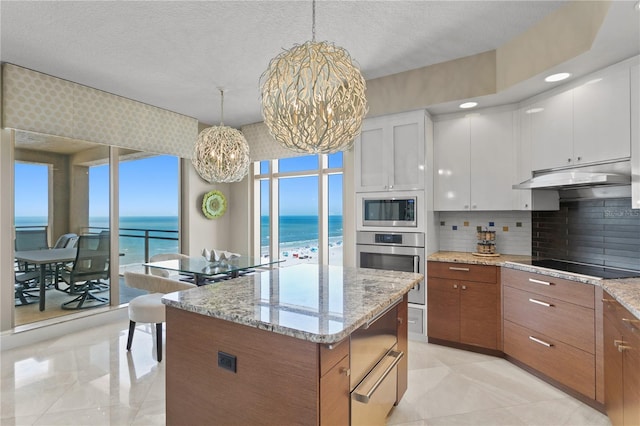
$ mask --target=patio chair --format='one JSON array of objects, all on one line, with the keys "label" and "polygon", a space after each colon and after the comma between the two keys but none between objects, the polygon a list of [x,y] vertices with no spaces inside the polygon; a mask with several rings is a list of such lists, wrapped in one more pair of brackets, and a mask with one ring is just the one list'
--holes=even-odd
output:
[{"label": "patio chair", "polygon": [[[17,229],[15,232],[15,237],[14,244],[15,251],[40,250],[49,248],[48,243],[47,228],[45,227],[42,229]],[[32,268],[26,263],[19,263],[17,266],[20,271],[27,271]]]},{"label": "patio chair", "polygon": [[15,275],[14,292],[15,306],[21,306],[39,302],[38,287],[39,271],[30,271],[28,272],[16,272]]},{"label": "patio chair", "polygon": [[59,277],[70,286],[66,291],[72,295],[78,295],[75,299],[62,304],[62,309],[71,310],[90,308],[107,304],[109,300],[96,294],[108,289],[109,284],[102,281],[109,279],[110,268],[109,255],[109,238],[108,234],[79,236],[76,257],[72,265],[60,270]]},{"label": "patio chair", "polygon": [[127,343],[127,351],[131,350],[132,342],[135,329],[137,322],[156,324],[156,339],[157,359],[158,363],[162,361],[162,323],[165,322],[165,306],[161,300],[162,296],[167,293],[189,289],[197,287],[195,284],[188,283],[159,276],[132,272],[125,272],[124,277],[124,281],[127,286],[148,291],[148,294],[141,295],[136,297],[129,302],[128,310],[130,322]]},{"label": "patio chair", "polygon": [[53,248],[71,248],[75,247],[76,244],[78,239],[79,238],[77,234],[73,233],[68,233],[60,236],[57,240]]}]

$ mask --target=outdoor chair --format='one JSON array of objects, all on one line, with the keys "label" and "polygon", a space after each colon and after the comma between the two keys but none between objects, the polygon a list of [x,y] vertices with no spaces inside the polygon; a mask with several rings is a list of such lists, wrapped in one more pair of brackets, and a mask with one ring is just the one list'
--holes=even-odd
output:
[{"label": "outdoor chair", "polygon": [[125,272],[124,277],[125,285],[130,287],[148,291],[148,294],[141,295],[136,297],[130,301],[128,306],[129,320],[129,329],[126,350],[131,351],[132,342],[135,329],[137,323],[151,323],[156,325],[156,339],[157,359],[158,363],[162,361],[162,323],[165,322],[165,306],[161,300],[162,296],[167,293],[195,288],[197,285],[155,275],[130,272]]},{"label": "outdoor chair", "polygon": [[[49,248],[48,244],[47,227],[43,227],[43,229],[17,229],[15,232],[15,251],[41,250]],[[27,263],[22,263],[17,265],[20,271],[27,271],[31,269]]]},{"label": "outdoor chair", "polygon": [[72,295],[77,295],[75,299],[62,304],[62,309],[73,310],[90,308],[107,304],[109,300],[96,294],[108,290],[109,284],[102,281],[109,279],[110,266],[109,257],[109,235],[104,233],[99,235],[84,235],[79,237],[77,245],[77,253],[74,262],[60,271],[59,277],[70,286],[65,291]]},{"label": "outdoor chair", "polygon": [[77,242],[78,238],[79,238],[77,234],[73,233],[68,233],[60,236],[57,240],[53,248],[74,248]]},{"label": "outdoor chair", "polygon": [[39,300],[38,291],[38,287],[39,271],[30,271],[28,272],[16,272],[15,275],[14,292],[15,306],[21,306],[31,304],[36,302]]}]

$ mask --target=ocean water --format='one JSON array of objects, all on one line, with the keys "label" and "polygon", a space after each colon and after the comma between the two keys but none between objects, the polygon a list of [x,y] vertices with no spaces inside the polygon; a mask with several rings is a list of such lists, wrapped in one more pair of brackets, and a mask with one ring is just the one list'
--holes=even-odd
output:
[{"label": "ocean water", "polygon": [[[318,216],[280,216],[279,231],[280,249],[283,250],[299,248],[317,248],[319,236],[318,229]],[[328,232],[330,244],[342,244],[343,224],[341,215],[331,215],[328,219]],[[269,216],[261,216],[261,252],[264,254],[268,252],[269,240]]]},{"label": "ocean water", "polygon": [[[178,252],[178,216],[137,216],[137,217],[120,217],[120,252],[124,254],[120,261],[121,265],[135,264],[144,262],[144,256],[145,230],[148,230],[149,240],[149,252],[150,256],[161,253],[173,253]],[[280,248],[284,250],[296,248],[313,248],[318,246],[318,216],[281,216],[280,221]],[[343,235],[342,216],[331,215],[328,220],[329,230],[329,240],[331,244],[341,244]],[[42,226],[47,224],[47,217],[15,217],[16,226]],[[269,239],[269,222],[267,216],[261,216],[261,244],[263,253],[268,251]],[[108,217],[90,217],[91,232],[98,232],[102,229],[108,229]],[[52,245],[58,236],[53,236]]]}]

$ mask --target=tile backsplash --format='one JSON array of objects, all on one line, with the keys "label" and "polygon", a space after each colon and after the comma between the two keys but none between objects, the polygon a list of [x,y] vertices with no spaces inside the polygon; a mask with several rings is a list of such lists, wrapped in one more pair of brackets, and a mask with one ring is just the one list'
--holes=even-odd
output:
[{"label": "tile backsplash", "polygon": [[532,255],[600,265],[640,270],[640,210],[632,210],[630,198],[607,199],[572,201],[561,201],[559,211],[546,211],[534,212],[532,216]]},{"label": "tile backsplash", "polygon": [[492,211],[476,212],[439,212],[439,239],[441,251],[452,251],[475,252],[476,248],[478,227],[492,231],[496,231],[496,252],[506,254],[531,255],[531,212],[523,211]]}]

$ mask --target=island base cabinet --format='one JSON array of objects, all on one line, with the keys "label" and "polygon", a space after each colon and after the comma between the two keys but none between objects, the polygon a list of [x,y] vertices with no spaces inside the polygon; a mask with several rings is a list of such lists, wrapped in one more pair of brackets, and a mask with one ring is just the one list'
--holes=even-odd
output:
[{"label": "island base cabinet", "polygon": [[504,352],[511,357],[540,372],[550,378],[574,390],[591,399],[595,399],[595,356],[558,340],[505,320],[504,325]]},{"label": "island base cabinet", "polygon": [[[319,424],[319,377],[320,373],[318,344],[173,308],[167,306],[166,383],[166,425],[245,424],[257,425],[264,424]],[[221,352],[236,358],[236,372],[219,366],[218,357]],[[345,391],[348,395],[348,379]]]},{"label": "island base cabinet", "polygon": [[[349,389],[350,385],[349,372],[350,364],[349,356],[345,356],[342,360],[327,372],[320,380],[320,424],[329,426],[333,425],[348,424],[350,416],[350,394]],[[348,346],[348,342],[344,344]]]}]

